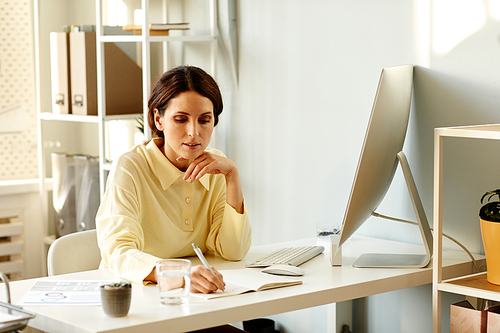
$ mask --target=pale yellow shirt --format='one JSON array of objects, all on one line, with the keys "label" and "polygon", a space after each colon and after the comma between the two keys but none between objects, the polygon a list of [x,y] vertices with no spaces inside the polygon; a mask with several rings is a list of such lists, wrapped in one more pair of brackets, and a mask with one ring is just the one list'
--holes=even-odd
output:
[{"label": "pale yellow shirt", "polygon": [[[213,251],[228,260],[241,260],[249,250],[251,242],[251,228],[245,206],[243,215],[236,212],[226,201],[226,187],[224,175],[206,175],[192,183],[183,180],[184,173],[175,167],[163,154],[157,146],[158,139],[150,141],[147,145],[139,144],[118,158],[108,177],[106,191],[96,217],[97,236],[102,258],[101,267],[108,267],[113,273],[121,278],[141,284],[150,273],[159,259],[191,256],[195,255],[191,243],[198,245],[204,251]],[[212,153],[222,155],[220,151],[213,149],[206,149]]]}]

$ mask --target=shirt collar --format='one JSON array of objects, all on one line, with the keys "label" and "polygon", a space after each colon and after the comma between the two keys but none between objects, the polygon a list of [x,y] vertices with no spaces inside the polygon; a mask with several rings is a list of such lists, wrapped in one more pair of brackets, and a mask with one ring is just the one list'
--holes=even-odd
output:
[{"label": "shirt collar", "polygon": [[[153,171],[159,180],[161,184],[163,189],[166,190],[170,186],[180,177],[182,178],[184,176],[184,172],[181,171],[168,160],[158,147],[157,144],[158,140],[163,140],[161,139],[153,139],[147,144],[146,148],[151,159],[152,163]],[[210,186],[210,179],[208,173],[198,180],[207,191],[209,190]]]}]

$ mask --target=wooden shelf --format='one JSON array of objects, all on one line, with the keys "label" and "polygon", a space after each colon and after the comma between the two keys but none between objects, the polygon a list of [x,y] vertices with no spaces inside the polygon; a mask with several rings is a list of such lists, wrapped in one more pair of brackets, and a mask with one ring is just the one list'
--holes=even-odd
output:
[{"label": "wooden shelf", "polygon": [[485,272],[448,280],[438,284],[438,289],[441,291],[463,295],[479,298],[487,299],[496,301],[500,301],[500,286],[489,283],[486,277],[486,272]]}]

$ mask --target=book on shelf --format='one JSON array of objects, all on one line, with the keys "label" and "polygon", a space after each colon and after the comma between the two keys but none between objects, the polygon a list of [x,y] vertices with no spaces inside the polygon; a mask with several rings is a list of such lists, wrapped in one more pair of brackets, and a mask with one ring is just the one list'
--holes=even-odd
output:
[{"label": "book on shelf", "polygon": [[[149,29],[152,30],[187,30],[191,27],[189,27],[189,23],[153,23],[149,24]],[[142,30],[142,25],[125,25],[124,27],[123,25],[123,30],[129,31],[132,30]]]},{"label": "book on shelf", "polygon": [[226,283],[226,287],[224,291],[217,290],[219,291],[210,294],[192,293],[191,295],[196,298],[206,299],[206,300],[232,296],[252,292],[258,292],[266,290],[285,287],[302,284],[302,279],[295,277],[271,275],[266,273],[262,273],[260,269],[248,268],[243,269],[229,270],[221,270],[219,271],[223,276]]}]

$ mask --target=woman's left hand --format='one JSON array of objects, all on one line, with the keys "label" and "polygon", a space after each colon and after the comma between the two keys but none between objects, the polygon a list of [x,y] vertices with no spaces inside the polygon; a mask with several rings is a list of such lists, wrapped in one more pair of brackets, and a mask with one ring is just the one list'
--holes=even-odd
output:
[{"label": "woman's left hand", "polygon": [[[229,159],[225,157],[213,154],[205,151],[195,159],[191,162],[186,171],[183,179],[188,181],[191,183],[207,174],[223,174],[227,178],[233,173],[237,173],[237,168],[234,162]],[[180,157],[176,160],[180,162],[187,160],[182,157]]]}]

